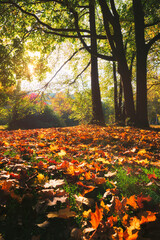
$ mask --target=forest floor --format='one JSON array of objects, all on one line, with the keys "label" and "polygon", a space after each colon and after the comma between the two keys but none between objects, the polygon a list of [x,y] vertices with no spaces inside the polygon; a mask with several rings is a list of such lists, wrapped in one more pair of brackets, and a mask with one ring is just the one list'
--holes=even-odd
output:
[{"label": "forest floor", "polygon": [[73,127],[8,131],[2,129],[0,133],[0,240],[51,240],[91,239],[112,240],[132,240],[136,239],[147,240],[160,240],[160,134],[157,129],[145,130],[129,127],[119,127],[115,126],[99,127],[91,125]]}]

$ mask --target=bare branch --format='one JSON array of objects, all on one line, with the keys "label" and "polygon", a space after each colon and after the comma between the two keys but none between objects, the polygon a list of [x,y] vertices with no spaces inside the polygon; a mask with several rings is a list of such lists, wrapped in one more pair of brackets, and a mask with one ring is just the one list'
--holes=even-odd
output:
[{"label": "bare branch", "polygon": [[160,23],[160,20],[158,20],[156,21],[151,23],[145,24],[144,28],[145,26],[145,28],[150,27],[156,25]]},{"label": "bare branch", "polygon": [[36,91],[40,91],[44,89],[45,90],[52,81],[62,69],[76,54],[80,51],[84,49],[84,47],[81,48],[74,52],[70,58],[66,60],[56,72],[48,82],[41,88]]},{"label": "bare branch", "polygon": [[149,86],[147,90],[148,92],[152,87],[156,86],[159,86],[160,84],[160,82],[156,82],[158,83],[154,83]]},{"label": "bare branch", "polygon": [[74,80],[70,83],[68,84],[70,85],[74,84],[79,77],[85,72],[90,65],[91,63],[91,61],[89,61],[89,62],[83,70],[78,74]]},{"label": "bare branch", "polygon": [[157,35],[148,42],[148,44],[146,44],[146,50],[149,51],[152,46],[156,41],[160,40],[160,33],[157,34]]},{"label": "bare branch", "polygon": [[[48,34],[51,34],[63,37],[70,38],[75,38],[79,39],[79,36],[77,35],[71,35],[59,33],[52,31],[48,31],[42,28],[38,27],[37,28],[38,30],[42,30],[44,32]],[[101,35],[97,35],[97,39],[103,39],[101,40],[106,39],[106,36]],[[89,38],[92,36],[88,35],[82,35],[83,38]]]}]

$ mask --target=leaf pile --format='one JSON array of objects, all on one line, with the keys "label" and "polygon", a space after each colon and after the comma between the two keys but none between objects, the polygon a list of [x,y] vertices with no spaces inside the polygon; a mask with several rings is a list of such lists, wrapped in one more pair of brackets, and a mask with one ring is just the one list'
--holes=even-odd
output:
[{"label": "leaf pile", "polygon": [[124,239],[128,240],[135,239],[159,239],[160,235],[159,229],[160,211],[160,151],[160,135],[157,131],[135,129],[130,127],[125,128],[112,126],[105,127],[89,126],[79,126],[75,127],[26,130],[6,131],[0,131],[0,166],[1,170],[0,177],[0,232],[3,239],[89,239]]}]

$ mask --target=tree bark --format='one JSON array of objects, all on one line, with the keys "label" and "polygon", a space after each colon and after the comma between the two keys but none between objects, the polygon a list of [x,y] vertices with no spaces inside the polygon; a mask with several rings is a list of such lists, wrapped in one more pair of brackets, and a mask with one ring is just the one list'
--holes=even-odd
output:
[{"label": "tree bark", "polygon": [[128,120],[128,124],[135,124],[135,111],[134,104],[132,87],[131,80],[131,76],[128,65],[127,66],[127,61],[123,44],[123,38],[120,25],[118,12],[117,12],[114,4],[114,0],[110,0],[112,10],[111,12],[109,8],[106,1],[104,0],[99,0],[99,2],[103,16],[104,27],[105,27],[107,37],[109,41],[112,51],[113,55],[118,63],[118,71],[120,74],[122,79],[124,92],[125,106],[127,116]]},{"label": "tree bark", "polygon": [[117,63],[113,62],[113,72],[114,86],[114,103],[115,117],[115,123],[118,123],[119,121],[119,111],[118,96],[118,86],[117,82],[116,69],[116,64]]},{"label": "tree bark", "polygon": [[134,17],[135,25],[135,30],[136,50],[136,84],[137,89],[136,96],[136,126],[141,127],[149,127],[148,117],[147,102],[147,54],[147,50],[145,42],[144,31],[144,15],[141,0],[133,0]]},{"label": "tree bark", "polygon": [[95,15],[95,0],[90,0],[89,3],[90,17],[90,21],[91,39],[91,82],[92,100],[92,114],[93,114],[91,123],[94,124],[105,125],[104,115],[103,113],[101,99],[99,83],[98,68],[98,61],[96,56],[97,50],[97,39],[96,34]]}]

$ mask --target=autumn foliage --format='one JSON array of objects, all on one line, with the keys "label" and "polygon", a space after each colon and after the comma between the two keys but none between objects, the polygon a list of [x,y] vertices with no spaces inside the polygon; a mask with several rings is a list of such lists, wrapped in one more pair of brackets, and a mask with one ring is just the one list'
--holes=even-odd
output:
[{"label": "autumn foliage", "polygon": [[[128,240],[141,239],[147,235],[150,231],[149,225],[153,223],[153,239],[158,239],[157,230],[157,223],[160,217],[160,193],[159,189],[160,183],[160,157],[159,153],[160,145],[160,134],[155,131],[137,129],[129,127],[124,128],[116,127],[76,126],[77,127],[24,130],[6,131],[0,131],[0,166],[1,170],[0,177],[0,232],[5,239],[10,239],[12,235],[15,237],[11,239],[45,239],[51,239],[54,235],[54,239],[123,239]],[[9,235],[8,230],[12,224]]]}]

